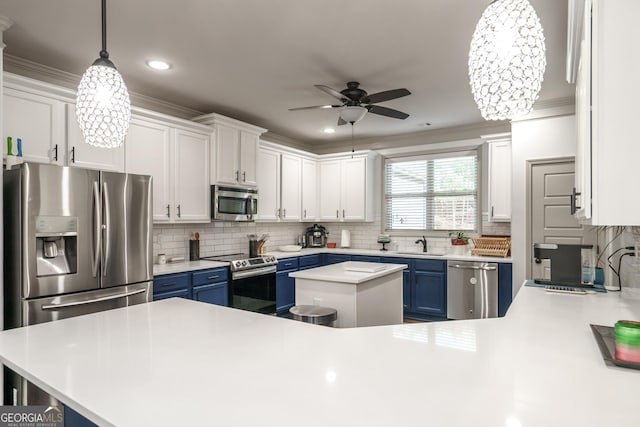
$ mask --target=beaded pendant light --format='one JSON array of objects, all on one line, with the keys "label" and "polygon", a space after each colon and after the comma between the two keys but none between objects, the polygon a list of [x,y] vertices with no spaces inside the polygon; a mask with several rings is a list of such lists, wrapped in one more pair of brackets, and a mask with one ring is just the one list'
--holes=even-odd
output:
[{"label": "beaded pendant light", "polygon": [[473,95],[483,117],[487,120],[500,120],[511,119],[529,113],[538,97],[546,65],[544,33],[538,16],[527,0],[494,0],[483,13],[477,25],[472,38],[468,62],[470,82]]},{"label": "beaded pendant light", "polygon": [[124,81],[114,65],[109,59],[109,55],[106,49],[106,0],[102,0],[102,49],[99,53],[100,57],[85,71],[78,87],[76,102],[76,113],[77,121],[83,133],[85,142],[91,145],[104,148],[114,148],[123,144],[129,125],[131,111],[129,95]]}]

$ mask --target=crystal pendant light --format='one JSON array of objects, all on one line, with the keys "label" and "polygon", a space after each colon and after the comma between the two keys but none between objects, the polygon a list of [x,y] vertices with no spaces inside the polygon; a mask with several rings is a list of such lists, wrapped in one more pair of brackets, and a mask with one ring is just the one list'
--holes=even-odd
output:
[{"label": "crystal pendant light", "polygon": [[120,146],[124,141],[129,126],[130,116],[130,101],[128,92],[124,81],[114,65],[109,59],[109,55],[106,49],[106,0],[102,0],[102,49],[99,53],[100,57],[85,71],[78,87],[76,102],[76,113],[77,121],[83,133],[85,142],[94,146],[106,148],[112,148]]},{"label": "crystal pendant light", "polygon": [[483,13],[476,27],[471,43],[468,65],[471,89],[475,100],[485,120],[501,120],[510,119],[529,113],[538,97],[546,65],[544,35],[539,19],[534,10],[527,0],[494,0]]}]

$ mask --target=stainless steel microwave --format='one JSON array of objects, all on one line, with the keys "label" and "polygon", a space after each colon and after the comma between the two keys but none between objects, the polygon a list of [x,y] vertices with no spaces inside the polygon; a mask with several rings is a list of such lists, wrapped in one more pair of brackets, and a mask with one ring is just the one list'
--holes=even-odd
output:
[{"label": "stainless steel microwave", "polygon": [[254,187],[241,187],[218,185],[213,185],[211,188],[211,210],[212,220],[241,221],[253,221],[257,213],[258,195],[258,190]]}]

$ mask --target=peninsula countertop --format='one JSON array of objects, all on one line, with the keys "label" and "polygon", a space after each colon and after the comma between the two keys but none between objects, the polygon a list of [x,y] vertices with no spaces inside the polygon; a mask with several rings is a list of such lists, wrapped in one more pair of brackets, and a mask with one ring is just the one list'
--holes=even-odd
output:
[{"label": "peninsula countertop", "polygon": [[[302,279],[351,284],[358,284],[370,281],[374,279],[398,272],[400,272],[408,267],[406,264],[390,264],[349,261],[290,273],[289,276],[298,279]],[[349,270],[351,269],[358,269],[359,271]],[[371,271],[362,271],[369,269]]]},{"label": "peninsula countertop", "polygon": [[349,329],[335,329],[176,298],[0,332],[0,361],[100,425],[133,426],[147,425],[298,426],[303,419],[305,426],[389,426],[417,424],[450,427],[486,426],[559,427],[638,426],[638,397],[640,393],[640,371],[605,366],[588,324],[613,325],[618,319],[640,319],[640,298],[616,293],[581,295],[550,294],[539,288],[522,287],[505,318],[424,323]]}]

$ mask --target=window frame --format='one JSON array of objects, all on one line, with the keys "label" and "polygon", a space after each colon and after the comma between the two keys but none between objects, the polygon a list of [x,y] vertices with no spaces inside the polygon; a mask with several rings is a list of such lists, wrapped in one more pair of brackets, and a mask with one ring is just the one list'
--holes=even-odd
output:
[{"label": "window frame", "polygon": [[457,149],[423,152],[412,154],[404,154],[396,156],[387,156],[383,158],[382,172],[381,205],[381,233],[399,237],[406,236],[414,236],[418,233],[435,238],[449,238],[448,231],[438,230],[416,229],[399,230],[395,229],[386,229],[387,219],[388,213],[386,208],[387,164],[408,161],[430,160],[440,158],[447,158],[475,154],[477,163],[476,177],[477,187],[477,198],[476,225],[474,230],[465,230],[466,235],[479,235],[482,227],[483,180],[483,166],[482,145],[478,145],[473,147],[465,147]]}]

